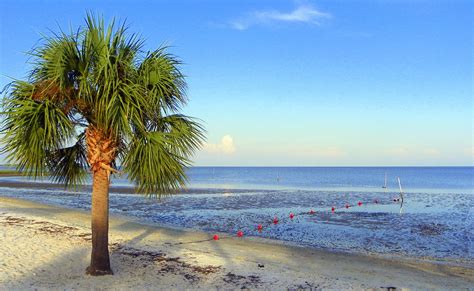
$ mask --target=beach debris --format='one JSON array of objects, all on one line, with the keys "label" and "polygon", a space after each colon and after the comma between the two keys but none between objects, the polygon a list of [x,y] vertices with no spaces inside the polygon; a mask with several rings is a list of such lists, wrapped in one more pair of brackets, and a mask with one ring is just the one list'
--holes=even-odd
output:
[{"label": "beach debris", "polygon": [[358,203],[358,206],[361,206],[362,204],[362,202],[360,200]]},{"label": "beach debris", "polygon": [[204,279],[203,276],[216,273],[222,270],[222,266],[211,266],[213,265],[203,266],[193,265],[185,262],[179,257],[168,257],[165,253],[150,251],[130,247],[117,243],[111,245],[112,253],[137,259],[144,263],[144,267],[153,262],[160,263],[161,268],[158,273],[162,275],[169,273],[177,275],[182,275],[185,279],[194,283]]},{"label": "beach debris", "polygon": [[378,204],[379,203],[378,199],[375,199],[374,202],[376,204]]},{"label": "beach debris", "polygon": [[218,239],[219,241],[219,237],[216,233],[213,237],[213,240],[217,241]]},{"label": "beach debris", "polygon": [[237,275],[233,273],[229,272],[222,279],[224,282],[235,285],[242,285],[243,290],[248,288],[248,286],[255,288],[259,286],[262,282],[260,277],[255,275],[251,275],[247,276]]},{"label": "beach debris", "polygon": [[321,290],[323,289],[319,288],[319,284],[310,283],[307,281],[305,281],[305,284],[296,284],[292,286],[287,287],[287,289],[288,291],[299,290]]},{"label": "beach debris", "polygon": [[263,228],[262,224],[258,224],[257,228],[259,232],[261,232]]},{"label": "beach debris", "polygon": [[91,239],[91,233],[86,233],[82,232],[80,228],[50,223],[52,222],[32,220],[22,217],[4,216],[0,215],[4,219],[0,219],[0,224],[5,225],[11,225],[9,226],[18,225],[24,227],[30,228],[35,230],[54,235],[61,234],[67,234],[74,238],[78,238],[83,240],[90,241]]},{"label": "beach debris", "polygon": [[[200,280],[199,276],[193,274],[185,273],[183,274],[182,274],[184,278],[192,283],[196,283],[196,282],[200,281]],[[167,271],[169,270],[164,270],[162,267],[162,271]]]},{"label": "beach debris", "polygon": [[264,268],[264,264],[258,264],[259,269],[260,268]]},{"label": "beach debris", "polygon": [[175,262],[179,260],[179,258],[169,258],[162,252],[158,252],[150,251],[128,247],[124,245],[117,243],[112,243],[111,246],[111,253],[116,253],[121,255],[125,255],[130,257],[142,259],[145,261],[171,261]]},{"label": "beach debris", "polygon": [[237,237],[243,237],[243,233],[240,229],[237,233]]},{"label": "beach debris", "polygon": [[278,224],[279,220],[278,221],[278,217],[275,216],[273,222],[273,224],[276,224],[274,225]]},{"label": "beach debris", "polygon": [[294,214],[292,213],[289,214],[290,219],[293,219],[294,218]]}]

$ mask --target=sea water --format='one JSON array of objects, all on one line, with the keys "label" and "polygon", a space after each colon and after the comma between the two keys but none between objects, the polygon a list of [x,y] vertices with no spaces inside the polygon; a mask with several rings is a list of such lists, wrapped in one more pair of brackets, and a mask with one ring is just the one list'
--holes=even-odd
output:
[{"label": "sea water", "polygon": [[[181,194],[154,199],[145,198],[141,195],[112,193],[110,197],[111,212],[135,217],[144,222],[202,230],[211,233],[222,232],[232,236],[240,230],[247,236],[271,238],[302,246],[349,252],[414,257],[470,264],[474,261],[473,229],[474,225],[472,214],[474,203],[474,167],[284,167],[196,167],[188,170],[189,181],[187,191]],[[29,188],[26,183],[22,188],[0,188],[0,196],[16,197],[73,208],[90,209],[90,193],[66,191],[53,188]],[[117,177],[112,180],[112,187],[132,187],[125,177]],[[23,177],[1,177],[0,181],[27,183],[27,179]],[[400,178],[404,199],[402,209],[399,194],[398,176]],[[260,224],[264,227],[261,232],[256,228]],[[289,218],[290,212],[295,215],[293,219]],[[387,187],[383,188],[387,175]],[[272,223],[277,216],[278,224]]]}]

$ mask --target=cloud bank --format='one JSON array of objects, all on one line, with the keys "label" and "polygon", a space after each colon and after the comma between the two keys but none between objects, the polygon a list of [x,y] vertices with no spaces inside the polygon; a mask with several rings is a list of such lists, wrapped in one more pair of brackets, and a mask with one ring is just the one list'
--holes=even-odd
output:
[{"label": "cloud bank", "polygon": [[230,22],[231,27],[238,30],[245,30],[256,25],[269,24],[281,22],[292,23],[304,23],[316,25],[320,24],[322,20],[332,18],[331,14],[322,12],[318,10],[310,5],[300,5],[292,11],[288,12],[282,12],[275,10],[267,10],[257,11],[250,13],[246,16]]},{"label": "cloud bank", "polygon": [[226,135],[224,136],[223,136],[220,142],[216,144],[208,143],[207,142],[204,146],[204,150],[211,153],[218,153],[231,154],[235,152],[236,150],[233,140],[232,136],[230,135]]}]

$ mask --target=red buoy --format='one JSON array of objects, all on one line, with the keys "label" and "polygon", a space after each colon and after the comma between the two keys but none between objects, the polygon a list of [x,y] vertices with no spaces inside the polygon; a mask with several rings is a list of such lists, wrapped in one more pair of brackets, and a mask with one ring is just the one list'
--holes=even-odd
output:
[{"label": "red buoy", "polygon": [[331,209],[332,212],[335,212],[335,208],[334,205]]},{"label": "red buoy", "polygon": [[216,233],[213,237],[213,238],[215,241],[219,240],[219,237]]},{"label": "red buoy", "polygon": [[258,231],[261,232],[263,228],[263,227],[260,223],[257,227]]},{"label": "red buoy", "polygon": [[312,214],[316,213],[315,212],[315,211],[311,209],[309,213]]},{"label": "red buoy", "polygon": [[362,204],[362,202],[360,200],[358,203],[358,206],[361,206]]},{"label": "red buoy", "polygon": [[278,224],[278,219],[276,216],[273,221],[273,222],[275,225]]},{"label": "red buoy", "polygon": [[347,204],[345,206],[346,209],[350,208],[350,206],[351,205]]},{"label": "red buoy", "polygon": [[292,219],[294,218],[294,214],[292,213],[291,212],[289,216],[291,220]]},{"label": "red buoy", "polygon": [[242,237],[243,236],[243,232],[239,230],[237,233],[238,238],[239,237]]}]

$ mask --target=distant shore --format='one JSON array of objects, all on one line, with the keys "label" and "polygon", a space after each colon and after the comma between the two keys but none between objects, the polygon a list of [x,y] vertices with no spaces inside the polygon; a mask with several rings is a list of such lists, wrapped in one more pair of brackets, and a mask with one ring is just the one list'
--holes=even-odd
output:
[{"label": "distant shore", "polygon": [[[46,189],[44,188],[59,190],[67,190],[79,192],[84,192],[91,193],[92,189],[92,185],[80,185],[75,188],[74,187],[68,188],[61,184],[53,183],[48,181],[40,182],[33,180],[25,182],[26,181],[11,181],[3,179],[0,179],[0,187],[14,188],[21,189]],[[134,194],[137,192],[133,186],[118,186],[110,185],[110,193],[127,194]],[[186,189],[186,188],[175,192],[178,193],[185,193],[189,192],[196,193],[201,193],[218,192],[224,190],[219,188],[209,189],[192,188]],[[24,175],[6,174],[4,175],[0,174],[0,178],[4,177],[8,179],[8,177],[18,177]],[[241,191],[246,191],[246,189],[235,189]]]},{"label": "distant shore", "polygon": [[178,230],[136,223],[130,218],[111,216],[110,246],[112,264],[116,275],[93,279],[83,274],[89,260],[90,244],[90,218],[87,212],[62,208],[16,199],[1,197],[0,202],[0,227],[3,234],[0,252],[4,269],[0,274],[0,289],[46,288],[61,289],[66,288],[133,289],[137,288],[206,289],[238,289],[242,288],[291,289],[305,288],[324,289],[374,289],[391,287],[415,289],[467,289],[473,286],[474,272],[472,268],[451,266],[417,261],[407,261],[384,259],[360,255],[351,255],[283,245],[267,240],[224,238],[215,242],[210,234],[194,231]]},{"label": "distant shore", "polygon": [[9,170],[1,169],[0,172],[0,177],[10,177],[21,176],[25,176],[24,173],[14,170]]}]

